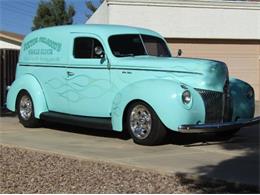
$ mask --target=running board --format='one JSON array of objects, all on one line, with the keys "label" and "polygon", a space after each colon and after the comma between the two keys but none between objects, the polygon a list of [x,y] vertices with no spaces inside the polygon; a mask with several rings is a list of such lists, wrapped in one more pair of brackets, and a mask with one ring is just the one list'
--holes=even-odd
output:
[{"label": "running board", "polygon": [[50,112],[52,111],[48,112],[44,112],[40,114],[40,119],[51,122],[64,124],[78,126],[86,128],[100,129],[105,130],[112,130],[112,127],[111,118],[97,117],[89,117],[73,115],[60,113],[56,112]]}]

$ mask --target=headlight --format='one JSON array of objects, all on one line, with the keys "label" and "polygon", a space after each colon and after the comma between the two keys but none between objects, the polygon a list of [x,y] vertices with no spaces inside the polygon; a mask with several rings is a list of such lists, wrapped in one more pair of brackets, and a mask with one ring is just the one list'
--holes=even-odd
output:
[{"label": "headlight", "polygon": [[189,104],[191,101],[191,94],[189,90],[185,90],[182,95],[182,100],[184,104]]}]

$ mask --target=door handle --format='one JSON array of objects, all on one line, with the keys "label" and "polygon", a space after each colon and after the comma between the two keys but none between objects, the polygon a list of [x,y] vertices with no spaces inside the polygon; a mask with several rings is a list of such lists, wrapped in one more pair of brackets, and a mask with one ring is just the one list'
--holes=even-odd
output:
[{"label": "door handle", "polygon": [[67,70],[67,75],[70,76],[74,76],[75,74],[75,73],[68,71]]}]

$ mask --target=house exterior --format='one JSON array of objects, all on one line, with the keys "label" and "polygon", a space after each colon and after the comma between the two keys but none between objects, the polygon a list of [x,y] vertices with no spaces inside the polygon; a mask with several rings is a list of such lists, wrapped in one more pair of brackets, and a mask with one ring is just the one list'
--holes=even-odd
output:
[{"label": "house exterior", "polygon": [[18,34],[10,32],[4,31],[0,31],[0,49],[18,49],[19,51],[20,47],[20,46],[24,37],[23,35]]},{"label": "house exterior", "polygon": [[17,65],[20,48],[20,46],[24,37],[25,36],[14,33],[4,31],[0,31],[0,109],[1,107],[0,113],[6,110],[6,104],[5,106],[7,94],[7,86],[10,86],[13,81],[14,81],[15,77],[16,63]]},{"label": "house exterior", "polygon": [[214,59],[223,61],[228,65],[230,77],[234,76],[246,81],[252,85],[255,91],[257,100],[260,100],[260,6],[260,2],[254,1],[233,1],[207,0],[188,0],[186,1],[174,0],[106,0],[103,3],[86,23],[118,24],[149,28],[158,32],[165,37],[173,54],[176,55],[178,49],[182,49],[183,53],[182,57],[193,57]]}]

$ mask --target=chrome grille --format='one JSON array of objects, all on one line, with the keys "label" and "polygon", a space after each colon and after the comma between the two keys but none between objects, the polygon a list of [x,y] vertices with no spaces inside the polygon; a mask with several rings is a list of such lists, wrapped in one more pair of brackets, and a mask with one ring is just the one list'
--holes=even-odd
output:
[{"label": "chrome grille", "polygon": [[215,123],[222,122],[223,120],[224,106],[224,102],[223,93],[221,92],[209,91],[211,90],[195,89],[198,91],[202,98],[204,102],[206,114],[205,117],[205,123]]}]

